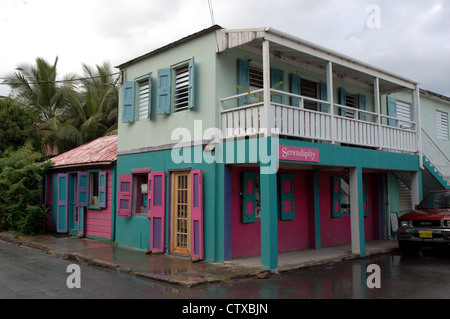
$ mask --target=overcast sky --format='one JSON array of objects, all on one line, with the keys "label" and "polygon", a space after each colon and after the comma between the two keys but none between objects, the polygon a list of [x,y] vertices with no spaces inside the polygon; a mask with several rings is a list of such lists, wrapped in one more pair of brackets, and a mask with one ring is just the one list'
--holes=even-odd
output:
[{"label": "overcast sky", "polygon": [[[268,26],[419,82],[422,88],[450,96],[450,0],[217,0],[211,0],[215,23],[227,28],[262,27]],[[80,74],[82,62],[92,66],[108,61],[115,66],[212,25],[208,0],[34,0],[0,0],[0,78],[11,72],[22,63],[34,64],[36,57],[42,57],[51,63],[58,56],[58,70],[60,75],[76,72]],[[6,95],[10,91],[6,85],[0,85],[0,95]]]}]

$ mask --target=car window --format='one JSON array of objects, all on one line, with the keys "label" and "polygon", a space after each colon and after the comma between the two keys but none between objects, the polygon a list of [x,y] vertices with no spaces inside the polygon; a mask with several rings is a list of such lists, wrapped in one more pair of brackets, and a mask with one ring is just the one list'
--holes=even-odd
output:
[{"label": "car window", "polygon": [[450,192],[440,192],[438,193],[432,193],[428,194],[422,202],[419,208],[426,209],[449,208],[450,208]]}]

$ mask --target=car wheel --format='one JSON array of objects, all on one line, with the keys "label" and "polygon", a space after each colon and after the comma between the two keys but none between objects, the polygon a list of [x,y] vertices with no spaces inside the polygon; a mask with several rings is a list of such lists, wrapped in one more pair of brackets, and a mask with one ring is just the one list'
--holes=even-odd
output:
[{"label": "car wheel", "polygon": [[414,243],[402,241],[399,241],[399,248],[402,255],[406,255],[411,256],[409,255],[414,255],[418,254],[419,250],[419,247]]}]

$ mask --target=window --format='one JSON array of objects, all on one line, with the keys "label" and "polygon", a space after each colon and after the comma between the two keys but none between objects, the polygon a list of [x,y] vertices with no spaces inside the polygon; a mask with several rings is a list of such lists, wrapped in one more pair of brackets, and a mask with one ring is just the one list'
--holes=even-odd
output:
[{"label": "window", "polygon": [[[260,174],[257,172],[245,172],[242,176],[242,223],[253,223],[261,220],[261,216]],[[279,174],[279,189],[278,193],[279,203],[279,218],[283,221],[293,220],[295,217],[294,190],[294,178],[292,174]]]},{"label": "window", "polygon": [[92,172],[89,174],[90,182],[90,197],[89,195],[90,200],[89,202],[90,206],[98,206],[99,185],[98,181],[99,177],[99,176],[98,172]]},{"label": "window", "polygon": [[[402,120],[411,121],[411,105],[408,103],[397,101],[396,104],[397,111],[397,115],[398,119]],[[399,126],[400,128],[411,129],[412,127],[411,123],[407,123],[405,122],[399,121]]]},{"label": "window", "polygon": [[[332,212],[332,218],[337,218],[341,217],[350,216],[351,211],[350,206],[350,193],[349,176],[332,176],[331,186],[332,202],[331,208]],[[368,179],[364,177],[362,183],[363,191],[363,206],[364,216],[369,216],[369,188]]]},{"label": "window", "polygon": [[159,115],[167,115],[174,111],[189,109],[195,107],[195,59],[193,58],[185,63],[181,63],[175,67],[158,70],[157,93],[157,98],[156,113]]},{"label": "window", "polygon": [[448,114],[441,111],[436,111],[436,130],[437,138],[443,140],[448,140],[449,138],[449,129],[448,118]]},{"label": "window", "polygon": [[175,70],[175,83],[174,102],[174,106],[175,110],[183,109],[188,107],[189,99],[189,66],[187,65],[182,67]]},{"label": "window", "polygon": [[[317,97],[317,83],[309,80],[302,79],[301,84],[301,95],[305,97],[308,97],[316,99]],[[304,100],[304,108],[307,109],[313,110],[317,110],[317,103],[309,100]]]},{"label": "window", "polygon": [[150,88],[149,81],[139,82],[139,120],[144,120],[149,118],[150,102]]},{"label": "window", "polygon": [[264,88],[263,87],[263,70],[258,68],[252,67],[249,68],[250,84],[250,89],[251,91]]},{"label": "window", "polygon": [[147,215],[148,195],[148,174],[134,174],[133,177],[133,212],[138,215]]},{"label": "window", "polygon": [[149,75],[139,79],[138,81],[128,81],[123,84],[122,107],[122,123],[134,123],[136,119],[135,120],[135,115],[137,112],[137,120],[144,120],[150,118],[151,114],[151,72]]}]

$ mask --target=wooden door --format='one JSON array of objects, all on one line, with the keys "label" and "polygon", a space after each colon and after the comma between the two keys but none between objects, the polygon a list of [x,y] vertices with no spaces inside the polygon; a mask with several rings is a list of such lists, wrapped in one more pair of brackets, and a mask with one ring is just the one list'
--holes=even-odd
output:
[{"label": "wooden door", "polygon": [[171,174],[171,248],[171,252],[186,255],[190,255],[191,237],[191,193],[190,172],[175,172]]}]

